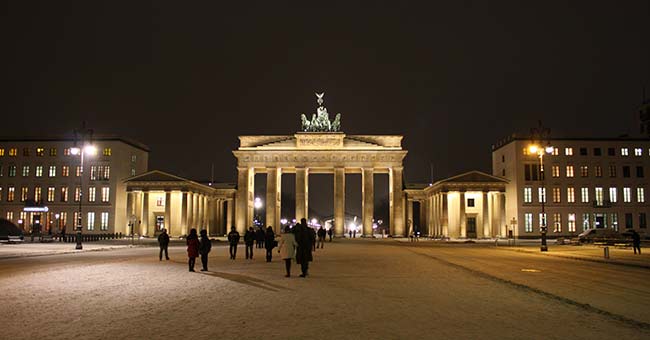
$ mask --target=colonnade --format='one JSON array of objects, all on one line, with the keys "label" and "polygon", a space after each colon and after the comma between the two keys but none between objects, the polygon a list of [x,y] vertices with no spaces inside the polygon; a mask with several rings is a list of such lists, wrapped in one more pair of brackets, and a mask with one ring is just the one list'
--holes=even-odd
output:
[{"label": "colonnade", "polygon": [[240,233],[253,224],[254,210],[254,177],[256,173],[266,173],[267,178],[266,193],[266,224],[274,227],[276,233],[280,231],[281,191],[281,181],[283,173],[295,173],[295,217],[298,221],[302,218],[309,219],[309,173],[330,173],[334,175],[334,236],[342,236],[344,232],[345,214],[345,173],[362,173],[362,231],[364,236],[372,236],[372,223],[374,211],[374,173],[388,173],[389,177],[390,222],[391,234],[396,235],[404,235],[404,209],[402,183],[402,167],[379,168],[369,167],[359,168],[337,167],[330,168],[288,167],[276,167],[256,168],[239,166],[238,171],[238,182],[236,198],[236,228]]}]

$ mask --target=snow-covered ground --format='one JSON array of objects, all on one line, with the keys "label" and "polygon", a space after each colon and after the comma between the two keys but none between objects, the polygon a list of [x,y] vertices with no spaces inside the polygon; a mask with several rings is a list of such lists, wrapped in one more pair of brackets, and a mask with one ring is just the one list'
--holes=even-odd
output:
[{"label": "snow-covered ground", "polygon": [[[244,249],[240,247],[237,261],[228,260],[226,247],[216,246],[211,254],[210,273],[188,273],[184,248],[173,247],[170,261],[158,261],[156,248],[135,248],[96,252],[0,260],[0,285],[3,295],[0,307],[3,323],[2,338],[11,339],[163,339],[226,339],[243,338],[278,339],[425,339],[439,338],[560,339],[569,338],[604,339],[608,338],[645,339],[650,338],[650,330],[643,320],[620,316],[605,305],[595,309],[572,303],[575,292],[567,291],[565,299],[561,299],[562,290],[547,294],[524,283],[516,285],[494,278],[504,271],[537,266],[555,258],[506,251],[514,258],[499,268],[486,267],[486,273],[481,272],[481,264],[472,266],[462,261],[463,253],[488,261],[496,250],[485,247],[414,245],[390,241],[366,240],[338,240],[317,251],[308,278],[298,278],[299,268],[294,264],[294,276],[285,279],[283,265],[277,258],[271,263],[265,263],[263,250],[256,249],[255,260],[244,260]],[[625,273],[626,267],[562,259],[564,266],[582,268],[580,275],[598,275],[599,267]],[[630,294],[648,298],[648,289],[639,291],[635,285]],[[606,297],[610,286],[595,287]],[[636,280],[647,280],[650,275],[641,271]],[[544,276],[545,280],[562,280],[561,277]],[[596,266],[584,269],[585,264]]]}]

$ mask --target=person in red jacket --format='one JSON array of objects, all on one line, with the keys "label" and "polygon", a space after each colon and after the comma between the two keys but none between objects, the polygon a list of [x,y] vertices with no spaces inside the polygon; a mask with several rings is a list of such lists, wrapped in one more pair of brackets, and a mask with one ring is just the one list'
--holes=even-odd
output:
[{"label": "person in red jacket", "polygon": [[186,240],[188,256],[189,271],[194,273],[194,267],[196,259],[199,255],[199,242],[196,229],[192,228],[189,235],[188,235]]}]

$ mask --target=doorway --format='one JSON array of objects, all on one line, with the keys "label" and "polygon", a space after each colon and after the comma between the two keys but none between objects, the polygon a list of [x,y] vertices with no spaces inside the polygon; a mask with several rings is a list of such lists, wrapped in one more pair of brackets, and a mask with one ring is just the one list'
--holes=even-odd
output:
[{"label": "doorway", "polygon": [[466,237],[469,238],[475,238],[477,237],[476,228],[476,217],[467,217],[466,227],[467,227]]}]

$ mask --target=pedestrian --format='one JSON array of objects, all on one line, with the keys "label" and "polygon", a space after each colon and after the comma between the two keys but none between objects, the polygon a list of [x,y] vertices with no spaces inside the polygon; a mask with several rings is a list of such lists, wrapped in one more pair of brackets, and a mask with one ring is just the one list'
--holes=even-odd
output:
[{"label": "pedestrian", "polygon": [[312,234],[308,229],[307,223],[305,218],[302,218],[300,223],[296,225],[294,232],[298,244],[296,257],[297,263],[301,264],[301,268],[302,274],[299,276],[305,278],[308,274],[308,268],[309,262],[313,261],[312,252],[313,247]]},{"label": "pedestrian", "polygon": [[349,229],[349,238],[352,238],[352,229]]},{"label": "pedestrian", "polygon": [[267,262],[271,262],[272,258],[272,252],[273,248],[277,246],[277,241],[275,241],[275,235],[272,227],[268,226],[266,230],[265,236],[264,243],[266,250],[266,260]]},{"label": "pedestrian", "polygon": [[633,243],[634,254],[637,254],[637,250],[638,250],[638,254],[641,254],[640,245],[640,234],[639,234],[634,230],[631,231],[632,235]]},{"label": "pedestrian", "polygon": [[353,238],[356,238],[356,231],[357,233],[356,229],[354,230],[353,231]]},{"label": "pedestrian", "polygon": [[246,259],[253,259],[253,249],[254,243],[256,239],[256,233],[253,228],[254,227],[251,227],[245,232],[244,237],[245,247]]},{"label": "pedestrian", "polygon": [[167,233],[165,228],[161,229],[161,233],[158,237],[159,247],[160,248],[159,255],[159,261],[162,261],[163,250],[165,255],[166,260],[169,260],[168,251],[168,247],[170,239],[168,234]]},{"label": "pedestrian", "polygon": [[230,247],[229,248],[230,255],[230,259],[235,260],[236,256],[237,248],[240,237],[239,233],[237,232],[235,227],[233,226],[228,234],[228,239]]},{"label": "pedestrian", "polygon": [[60,243],[61,241],[63,242],[67,242],[66,237],[66,226],[64,225],[61,230],[61,234]]},{"label": "pedestrian", "polygon": [[312,251],[316,252],[316,246],[317,238],[315,229],[311,227],[308,227],[308,230],[310,234],[310,238],[312,242]]},{"label": "pedestrian", "polygon": [[284,230],[283,234],[281,236],[281,240],[279,246],[278,253],[280,253],[280,257],[284,260],[285,264],[285,268],[286,272],[285,277],[290,277],[291,265],[292,261],[296,255],[296,249],[298,245],[295,239],[295,235],[291,232],[291,228],[287,225]]},{"label": "pedestrian", "polygon": [[333,242],[332,241],[333,232],[331,226],[330,229],[327,230],[327,233],[329,237],[329,242]]},{"label": "pedestrian", "polygon": [[324,244],[326,236],[326,230],[321,226],[318,231],[317,234],[318,238],[318,242],[316,248],[320,247],[322,249],[324,246]]},{"label": "pedestrian", "polygon": [[205,229],[202,229],[200,233],[200,246],[199,251],[201,258],[202,267],[201,271],[207,271],[208,269],[208,255],[211,250],[212,245],[210,240]]},{"label": "pedestrian", "polygon": [[258,227],[256,233],[256,244],[257,248],[261,249],[264,248],[265,234],[263,227]]},{"label": "pedestrian", "polygon": [[199,242],[197,232],[195,228],[192,228],[189,235],[188,235],[186,240],[188,257],[189,272],[195,272],[194,268],[196,257],[200,256],[199,255]]}]

